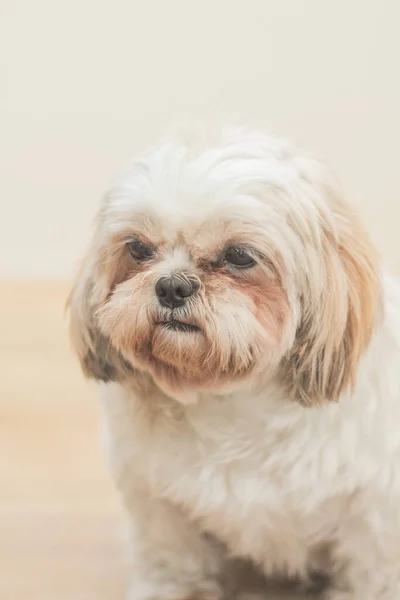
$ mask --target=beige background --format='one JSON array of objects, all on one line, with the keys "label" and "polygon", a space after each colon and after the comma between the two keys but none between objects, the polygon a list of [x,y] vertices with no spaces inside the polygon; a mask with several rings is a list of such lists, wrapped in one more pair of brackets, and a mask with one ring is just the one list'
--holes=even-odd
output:
[{"label": "beige background", "polygon": [[400,169],[398,165],[400,130],[400,38],[398,31],[400,4],[397,0],[224,0],[71,0],[62,3],[51,0],[1,0],[0,154],[0,276],[68,278],[87,238],[90,222],[103,189],[110,177],[136,153],[157,137],[169,125],[186,118],[200,117],[256,123],[301,142],[330,162],[345,185],[351,199],[360,204],[388,261],[400,269],[398,224],[400,213]]}]

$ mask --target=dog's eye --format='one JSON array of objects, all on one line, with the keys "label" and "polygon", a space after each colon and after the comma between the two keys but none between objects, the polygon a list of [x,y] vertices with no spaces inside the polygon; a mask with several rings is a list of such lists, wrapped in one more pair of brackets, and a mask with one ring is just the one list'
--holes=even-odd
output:
[{"label": "dog's eye", "polygon": [[238,247],[234,247],[232,246],[226,250],[225,255],[225,260],[230,264],[236,267],[243,268],[249,268],[255,265],[255,261],[245,249]]},{"label": "dog's eye", "polygon": [[144,243],[138,239],[134,239],[127,243],[128,248],[131,255],[135,260],[139,261],[148,260],[154,255],[154,251],[152,247]]}]

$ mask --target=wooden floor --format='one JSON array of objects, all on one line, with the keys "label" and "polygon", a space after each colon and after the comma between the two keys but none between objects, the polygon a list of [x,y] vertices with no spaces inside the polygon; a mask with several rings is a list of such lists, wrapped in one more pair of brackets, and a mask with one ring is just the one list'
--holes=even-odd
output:
[{"label": "wooden floor", "polygon": [[119,541],[122,524],[118,502],[107,473],[101,450],[97,407],[95,401],[95,388],[85,382],[69,349],[64,314],[66,287],[59,285],[1,286],[0,294],[0,599],[8,600],[121,600],[124,591],[123,544]]},{"label": "wooden floor", "polygon": [[67,291],[65,286],[52,284],[0,285],[0,600],[123,600],[126,577],[123,547],[123,520],[118,501],[108,477],[100,442],[98,413],[95,400],[96,389],[84,381],[69,347],[63,310]]}]

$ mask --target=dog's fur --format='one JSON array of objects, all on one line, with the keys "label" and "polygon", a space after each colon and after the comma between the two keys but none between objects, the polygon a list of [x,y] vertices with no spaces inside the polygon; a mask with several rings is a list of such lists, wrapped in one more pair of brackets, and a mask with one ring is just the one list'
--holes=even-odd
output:
[{"label": "dog's fur", "polygon": [[[264,135],[235,129],[215,135],[183,134],[170,137],[133,164],[108,192],[100,208],[93,240],[70,297],[72,340],[86,375],[105,382],[102,391],[114,478],[124,499],[131,524],[133,581],[130,600],[172,600],[219,597],[222,573],[227,556],[250,557],[268,575],[277,573],[306,580],[312,572],[323,572],[331,577],[329,599],[396,600],[400,599],[400,287],[396,280],[382,273],[370,238],[325,166],[282,141]],[[158,304],[154,283],[173,273],[196,280],[200,290],[182,307],[173,311]],[[256,262],[252,268],[238,270],[223,259],[228,246],[245,247]],[[135,237],[154,251],[147,260],[135,261],[127,249]],[[172,318],[196,326],[198,331],[178,332],[159,324]]]}]

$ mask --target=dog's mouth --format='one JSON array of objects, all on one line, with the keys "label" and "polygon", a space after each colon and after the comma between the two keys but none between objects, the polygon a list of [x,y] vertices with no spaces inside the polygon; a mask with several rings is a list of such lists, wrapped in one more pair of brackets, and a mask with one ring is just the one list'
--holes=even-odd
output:
[{"label": "dog's mouth", "polygon": [[169,320],[165,321],[158,322],[158,326],[159,325],[170,331],[186,333],[196,332],[200,331],[199,327],[192,324],[176,320]]}]

